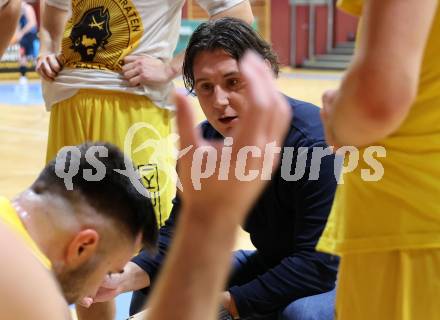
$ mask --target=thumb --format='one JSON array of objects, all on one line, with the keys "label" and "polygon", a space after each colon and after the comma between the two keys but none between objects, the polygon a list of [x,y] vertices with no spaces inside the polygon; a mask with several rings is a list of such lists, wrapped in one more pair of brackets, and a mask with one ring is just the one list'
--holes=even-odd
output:
[{"label": "thumb", "polygon": [[93,304],[94,300],[92,297],[83,297],[82,299],[78,301],[78,304],[82,306],[83,307],[88,308]]}]

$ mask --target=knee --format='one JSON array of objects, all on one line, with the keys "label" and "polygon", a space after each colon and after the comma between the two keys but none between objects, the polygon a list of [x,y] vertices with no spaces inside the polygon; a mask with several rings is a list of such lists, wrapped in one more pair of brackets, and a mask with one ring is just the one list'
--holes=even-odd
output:
[{"label": "knee", "polygon": [[290,304],[281,312],[280,316],[280,320],[334,320],[335,296],[335,290],[321,294],[320,294],[299,299],[295,301]]}]

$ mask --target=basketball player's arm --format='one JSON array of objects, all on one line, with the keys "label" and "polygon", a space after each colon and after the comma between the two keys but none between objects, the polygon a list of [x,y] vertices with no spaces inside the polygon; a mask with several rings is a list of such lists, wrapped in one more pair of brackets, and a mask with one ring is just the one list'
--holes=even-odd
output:
[{"label": "basketball player's arm", "polygon": [[0,8],[0,58],[8,46],[12,37],[15,32],[18,20],[20,14],[21,2],[20,0],[11,0],[7,1],[0,1],[3,4]]},{"label": "basketball player's arm", "polygon": [[323,107],[322,115],[329,144],[338,146],[345,145],[363,146],[371,144],[393,133],[404,121],[416,96],[421,65],[425,47],[438,0],[428,0],[424,1],[412,0],[403,1],[397,0],[384,1],[380,0],[364,1],[363,15],[360,24],[360,40],[351,65],[347,71],[338,90],[325,93],[323,97]]},{"label": "basketball player's arm", "polygon": [[63,67],[58,57],[60,51],[62,39],[66,22],[68,18],[68,7],[56,6],[46,0],[41,2],[41,15],[40,38],[40,50],[37,62],[36,70],[40,75],[40,76],[46,80],[52,81]]},{"label": "basketball player's arm", "polygon": [[0,319],[33,319],[56,320],[71,319],[68,307],[56,283],[54,278],[37,260],[14,234],[2,224],[0,224],[0,251],[2,255],[2,272],[0,272]]},{"label": "basketball player's arm", "polygon": [[[168,83],[181,74],[184,59],[185,51],[182,51],[175,56],[167,63],[154,57],[138,55],[133,55],[127,56],[124,60],[124,65],[122,70],[124,76],[132,86],[145,85],[158,85]],[[210,15],[210,19],[218,19],[222,17],[233,17],[241,19],[251,24],[254,19],[251,7],[248,0],[245,0],[234,6],[225,10],[218,12],[211,10],[211,12],[216,12]],[[209,11],[209,6],[205,4],[204,9]]]}]

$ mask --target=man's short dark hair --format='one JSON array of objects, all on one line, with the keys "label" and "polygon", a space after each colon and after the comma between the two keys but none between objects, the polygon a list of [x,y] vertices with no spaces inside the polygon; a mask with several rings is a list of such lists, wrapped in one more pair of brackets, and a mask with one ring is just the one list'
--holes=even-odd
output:
[{"label": "man's short dark hair", "polygon": [[206,51],[214,51],[219,49],[224,51],[237,61],[241,59],[247,50],[252,50],[259,54],[261,57],[269,62],[275,75],[278,75],[279,69],[279,64],[277,56],[270,45],[247,23],[239,19],[228,17],[202,23],[194,32],[190,39],[186,50],[183,67],[183,78],[185,86],[189,92],[193,92],[195,83],[194,75],[193,71],[194,67],[194,61],[199,53]]},{"label": "man's short dark hair", "polygon": [[[141,233],[144,248],[154,249],[158,234],[156,217],[150,199],[139,193],[128,177],[115,170],[126,170],[126,165],[132,166],[132,162],[115,146],[110,143],[85,143],[76,147],[79,152],[66,152],[64,168],[66,173],[72,164],[79,165],[79,172],[72,177],[73,190],[68,190],[63,179],[57,175],[56,158],[48,163],[30,188],[38,194],[50,193],[56,194],[74,203],[83,199],[100,214],[113,220],[130,236],[134,239]],[[105,176],[97,181],[91,181],[84,178],[83,173],[87,169],[93,174],[97,173],[96,162],[94,167],[86,158],[86,152],[91,148],[98,161],[105,166]],[[107,157],[101,157],[98,153],[98,148],[107,148]]]}]

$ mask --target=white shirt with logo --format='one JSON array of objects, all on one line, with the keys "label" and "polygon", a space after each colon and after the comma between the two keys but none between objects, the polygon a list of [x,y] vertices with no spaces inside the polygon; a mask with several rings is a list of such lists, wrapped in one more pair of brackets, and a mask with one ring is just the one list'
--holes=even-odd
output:
[{"label": "white shirt with logo", "polygon": [[[173,87],[172,83],[156,86],[142,86],[132,87],[123,77],[121,71],[124,57],[131,54],[152,56],[168,63],[171,59],[179,37],[182,10],[185,0],[47,0],[48,5],[71,12],[71,16],[65,28],[62,44],[61,59],[64,65],[63,69],[53,82],[43,81],[43,94],[48,110],[54,104],[71,97],[80,89],[97,89],[123,91],[131,94],[146,95],[159,107],[172,109],[172,105],[168,101],[168,97]],[[196,0],[211,16],[217,14],[239,4],[245,0]]]}]

